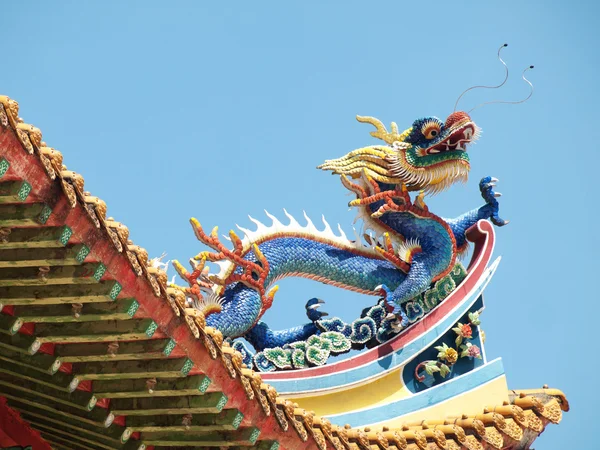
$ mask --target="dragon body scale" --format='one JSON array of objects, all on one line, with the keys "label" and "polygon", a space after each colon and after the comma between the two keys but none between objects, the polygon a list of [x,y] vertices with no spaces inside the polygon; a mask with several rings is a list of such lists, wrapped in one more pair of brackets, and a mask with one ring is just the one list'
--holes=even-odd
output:
[{"label": "dragon body scale", "polygon": [[[325,221],[325,230],[319,231],[308,218],[304,228],[288,213],[289,224],[285,225],[269,214],[273,224],[268,227],[255,220],[258,230],[252,231],[241,228],[245,235],[242,239],[230,231],[231,248],[220,241],[216,229],[207,234],[196,219],[191,220],[197,238],[213,250],[201,252],[194,259],[194,271],[190,274],[178,262],[174,263],[178,273],[189,282],[190,288],[182,288],[206,317],[206,324],[220,330],[226,338],[243,337],[259,350],[285,346],[321,333],[325,313],[319,310],[322,300],[310,299],[306,306],[309,323],[284,330],[271,330],[260,318],[272,304],[277,287],[273,284],[282,277],[296,276],[308,278],[349,290],[385,298],[382,304],[399,329],[420,317],[418,304],[411,301],[451,272],[460,253],[467,248],[465,232],[480,219],[489,219],[498,226],[507,224],[499,216],[498,193],[494,192],[496,178],[484,177],[479,186],[485,204],[456,218],[444,219],[430,212],[424,201],[425,194],[437,194],[457,182],[465,182],[470,168],[467,146],[479,137],[479,129],[466,112],[453,112],[445,121],[432,117],[417,119],[411,127],[400,133],[394,122],[390,131],[376,118],[357,116],[358,121],[376,126],[372,136],[383,141],[386,145],[372,145],[355,150],[338,159],[328,160],[318,168],[340,175],[342,184],[357,196],[349,205],[357,208],[359,216],[376,235],[366,244],[359,239],[349,240],[341,229],[337,235]],[[216,274],[209,273],[206,261],[218,264],[221,270]]]}]

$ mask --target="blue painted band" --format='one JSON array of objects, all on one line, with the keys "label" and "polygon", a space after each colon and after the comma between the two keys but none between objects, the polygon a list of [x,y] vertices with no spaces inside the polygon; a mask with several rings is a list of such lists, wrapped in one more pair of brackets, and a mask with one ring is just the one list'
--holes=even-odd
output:
[{"label": "blue painted band", "polygon": [[387,404],[372,408],[351,412],[327,416],[334,424],[349,424],[353,427],[369,425],[385,422],[410,413],[439,404],[453,397],[458,396],[504,375],[504,371],[501,359],[499,358],[475,370],[415,395]]}]

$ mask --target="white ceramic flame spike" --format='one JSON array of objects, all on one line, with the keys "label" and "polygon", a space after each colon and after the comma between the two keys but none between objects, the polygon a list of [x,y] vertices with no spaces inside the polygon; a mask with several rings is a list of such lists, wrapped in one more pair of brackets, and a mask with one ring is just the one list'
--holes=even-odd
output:
[{"label": "white ceramic flame spike", "polygon": [[333,230],[331,228],[329,224],[326,220],[324,215],[322,215],[322,221],[325,227],[324,231],[322,232],[328,235],[332,235],[334,236]]},{"label": "white ceramic flame spike", "polygon": [[290,223],[288,224],[288,228],[291,228],[296,229],[300,228],[300,225],[292,215],[288,213],[289,212],[285,209],[283,210],[288,219],[289,219]]}]

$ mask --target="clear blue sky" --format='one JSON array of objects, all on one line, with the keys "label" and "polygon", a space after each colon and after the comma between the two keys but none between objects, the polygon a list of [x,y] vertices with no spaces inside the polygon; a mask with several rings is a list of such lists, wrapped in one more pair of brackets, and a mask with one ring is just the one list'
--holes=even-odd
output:
[{"label": "clear blue sky", "polygon": [[[263,208],[281,217],[283,208],[300,217],[303,209],[316,219],[322,214],[349,231],[353,215],[345,206],[349,198],[338,179],[314,168],[324,160],[372,143],[369,126],[356,123],[355,114],[372,115],[406,128],[420,115],[448,116],[460,91],[471,85],[500,82],[504,72],[494,56],[500,43],[510,43],[504,54],[513,74],[503,90],[470,92],[461,105],[466,108],[490,99],[520,99],[529,92],[518,76],[527,64],[537,66],[529,75],[537,91],[526,105],[494,105],[476,111],[472,116],[485,132],[471,151],[471,180],[428,201],[432,211],[451,217],[481,204],[476,181],[487,174],[500,178],[501,212],[511,225],[499,230],[496,254],[504,259],[486,294],[487,309],[483,317],[489,357],[502,356],[511,388],[539,388],[545,383],[564,390],[573,406],[560,427],[550,427],[534,447],[545,449],[577,448],[586,445],[584,430],[595,428],[598,361],[592,347],[598,322],[598,194],[597,83],[600,58],[597,24],[600,8],[595,1],[321,2],[30,2],[8,2],[2,5],[0,91],[20,101],[22,118],[42,129],[46,141],[64,154],[66,166],[84,175],[87,189],[107,202],[109,214],[129,226],[132,239],[155,256],[165,252],[183,261],[201,250],[187,221],[194,215],[208,228],[218,224],[224,233],[236,224],[251,226],[246,214],[263,219]],[[316,295],[327,300],[329,313],[352,319],[372,300],[308,282],[283,281],[274,308],[265,318],[281,328],[303,322],[303,301]]]}]

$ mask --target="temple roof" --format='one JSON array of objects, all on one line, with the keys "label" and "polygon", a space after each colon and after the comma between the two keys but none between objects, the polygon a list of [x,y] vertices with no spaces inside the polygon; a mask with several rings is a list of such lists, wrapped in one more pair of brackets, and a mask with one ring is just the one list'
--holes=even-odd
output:
[{"label": "temple roof", "polygon": [[0,95],[0,331],[0,396],[55,449],[101,449],[184,448],[234,446],[267,449],[284,448],[427,449],[527,448],[549,423],[558,423],[569,405],[562,391],[551,389],[510,392],[507,404],[487,406],[480,414],[406,424],[399,429],[373,428],[357,429],[333,424],[277,394],[274,388],[263,382],[260,375],[243,365],[241,355],[232,349],[219,331],[206,325],[201,312],[187,307],[179,292],[168,287],[166,273],[149,259],[147,251],[130,240],[127,227],[108,216],[105,202],[84,190],[84,177],[64,167],[62,154],[43,143],[41,131],[18,118],[18,103]]}]

